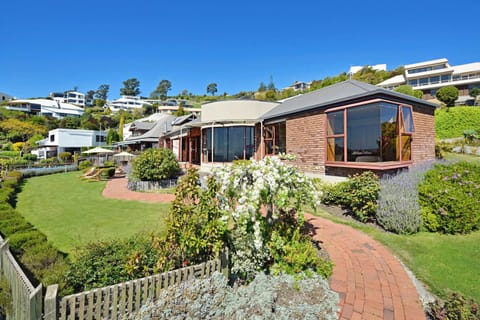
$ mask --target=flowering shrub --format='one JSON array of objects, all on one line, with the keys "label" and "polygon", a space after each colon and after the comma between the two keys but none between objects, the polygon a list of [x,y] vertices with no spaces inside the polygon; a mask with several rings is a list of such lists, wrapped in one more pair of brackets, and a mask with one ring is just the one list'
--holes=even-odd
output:
[{"label": "flowering shrub", "polygon": [[257,274],[254,280],[247,286],[238,286],[230,287],[227,280],[222,274],[216,272],[208,279],[197,279],[164,289],[155,303],[151,303],[141,308],[139,313],[132,315],[129,319],[151,320],[156,319],[321,319],[330,320],[337,319],[337,304],[339,299],[338,294],[329,289],[327,281],[318,276],[298,279],[288,275],[270,276],[263,274]]},{"label": "flowering shrub", "polygon": [[168,149],[147,149],[133,161],[133,175],[140,180],[145,181],[155,181],[172,178],[176,176],[180,169],[176,158],[172,151]]},{"label": "flowering shrub", "polygon": [[457,233],[468,233],[474,230],[480,229],[480,166],[473,163],[462,162],[451,164],[437,164],[433,169],[426,173],[424,181],[419,187],[419,197],[425,227],[431,231],[437,231],[454,234]]},{"label": "flowering shrub", "polygon": [[380,181],[380,191],[376,216],[377,223],[386,230],[400,234],[410,234],[418,232],[422,225],[422,217],[418,197],[418,185],[422,180],[425,173],[432,165],[430,162],[425,164],[419,165],[393,176],[384,176]]},{"label": "flowering shrub", "polygon": [[223,247],[226,228],[225,222],[220,219],[221,215],[215,196],[217,191],[214,179],[208,181],[207,189],[201,190],[198,172],[194,169],[189,169],[186,175],[182,178],[175,191],[175,199],[165,220],[166,224],[166,231],[164,235],[155,239],[155,245],[160,252],[156,267],[160,271],[166,271],[210,260],[218,256]]},{"label": "flowering shrub", "polygon": [[465,297],[457,293],[451,293],[443,303],[437,300],[434,302],[429,304],[427,310],[427,314],[429,317],[429,319],[436,320],[441,320],[458,319],[473,320],[480,319],[480,307],[474,300],[465,298]]},{"label": "flowering shrub", "polygon": [[349,180],[324,188],[323,192],[322,202],[328,205],[332,204],[341,206],[346,209],[349,210],[354,217],[363,222],[374,221],[377,208],[377,201],[380,189],[378,178],[372,171],[366,171],[360,174],[356,174],[349,178]]},{"label": "flowering shrub", "polygon": [[[285,164],[275,157],[269,157],[258,162],[254,161],[216,169],[212,174],[218,186],[217,198],[219,207],[223,214],[223,220],[229,223],[230,229],[229,244],[232,250],[232,273],[244,279],[251,278],[256,271],[266,269],[271,263],[272,258],[268,245],[275,227],[286,214],[297,214],[298,223],[290,227],[294,229],[304,225],[304,221],[300,209],[306,205],[316,206],[317,196],[313,182],[300,173],[293,167]],[[265,217],[260,213],[265,210]]]}]

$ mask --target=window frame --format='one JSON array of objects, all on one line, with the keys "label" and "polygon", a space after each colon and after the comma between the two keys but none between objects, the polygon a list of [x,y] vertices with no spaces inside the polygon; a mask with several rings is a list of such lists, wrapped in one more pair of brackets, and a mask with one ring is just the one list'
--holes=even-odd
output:
[{"label": "window frame", "polygon": [[[409,166],[413,163],[412,156],[412,142],[415,129],[413,106],[411,105],[385,99],[378,98],[353,104],[332,108],[325,110],[325,140],[324,144],[326,152],[325,157],[325,165],[333,167],[348,167],[383,170]],[[397,131],[397,150],[399,150],[399,160],[393,161],[367,162],[358,162],[348,161],[347,152],[348,147],[347,116],[347,110],[352,108],[376,104],[381,102],[397,105]],[[333,138],[344,138],[343,155],[343,160],[339,161],[332,160],[328,160],[328,141]],[[328,134],[329,128],[328,114],[337,111],[343,111],[343,124],[344,128],[342,134]],[[410,109],[412,120],[412,132],[404,132],[404,116],[402,111],[404,107]],[[409,137],[410,141],[409,148],[409,160],[403,160],[404,154],[403,142],[402,137]]]}]

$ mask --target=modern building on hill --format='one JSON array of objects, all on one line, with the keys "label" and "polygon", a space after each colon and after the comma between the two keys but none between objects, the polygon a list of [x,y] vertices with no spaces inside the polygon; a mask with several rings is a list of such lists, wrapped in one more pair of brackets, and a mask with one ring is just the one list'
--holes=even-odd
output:
[{"label": "modern building on hill", "polygon": [[230,100],[211,103],[202,106],[201,120],[186,126],[192,129],[200,128],[202,152],[201,157],[202,170],[209,170],[209,167],[228,164],[235,160],[248,159],[260,159],[285,153],[294,155],[297,159],[292,162],[303,171],[310,174],[345,176],[366,170],[371,170],[380,174],[389,173],[423,162],[434,160],[435,152],[434,111],[437,105],[417,98],[354,80],[348,80],[312,92],[290,98],[280,103],[248,100],[234,101]]},{"label": "modern building on hill", "polygon": [[51,92],[49,96],[54,100],[63,103],[67,103],[82,107],[85,107],[86,103],[86,101],[85,94],[75,91],[67,91],[63,93],[61,92]]},{"label": "modern building on hill", "polygon": [[80,154],[83,147],[84,148],[88,148],[106,145],[106,138],[107,132],[105,131],[86,130],[78,129],[64,129],[60,128],[58,129],[50,130],[47,138],[37,142],[39,148],[31,152],[37,155],[37,159],[43,159],[56,157],[63,152],[67,152]]},{"label": "modern building on hill", "polygon": [[470,90],[474,88],[480,88],[480,62],[451,66],[445,58],[411,64],[404,66],[404,74],[393,77],[378,84],[378,86],[391,90],[401,85],[410,85],[414,89],[423,91],[423,98],[427,100],[435,98],[436,93],[440,88],[451,85],[457,87],[459,91],[459,97],[456,104],[467,104],[473,102],[473,98],[469,96]]},{"label": "modern building on hill", "polygon": [[311,87],[311,82],[295,81],[295,82],[291,84],[291,85],[282,89],[283,90],[293,89],[293,90],[297,92],[298,91],[303,92],[307,90]]},{"label": "modern building on hill", "polygon": [[67,117],[79,117],[84,114],[84,109],[80,107],[67,103],[59,102],[54,100],[44,99],[21,99],[17,100],[13,100],[9,101],[6,107],[7,109],[12,110],[20,111],[32,114],[50,116],[55,118],[60,119]]}]

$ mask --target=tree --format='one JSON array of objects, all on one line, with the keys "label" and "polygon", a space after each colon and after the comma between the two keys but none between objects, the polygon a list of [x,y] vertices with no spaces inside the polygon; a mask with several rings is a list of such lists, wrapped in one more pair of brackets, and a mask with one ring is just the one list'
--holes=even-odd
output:
[{"label": "tree", "polygon": [[163,100],[165,100],[167,96],[168,91],[170,91],[172,86],[171,82],[168,80],[161,80],[156,88],[151,94],[152,97],[159,97]]},{"label": "tree", "polygon": [[109,85],[107,84],[103,84],[99,86],[95,93],[95,97],[97,100],[101,100],[106,101],[108,97]]},{"label": "tree", "polygon": [[120,138],[118,132],[113,129],[109,129],[107,133],[106,140],[107,144],[110,145],[114,142],[116,142],[120,141]]},{"label": "tree", "polygon": [[136,96],[140,94],[140,88],[139,90],[140,85],[140,81],[138,79],[134,78],[130,78],[123,82],[124,87],[120,89],[120,95],[132,96]]},{"label": "tree", "polygon": [[88,90],[85,96],[86,101],[87,100],[93,100],[94,98],[94,96],[96,92],[95,90]]},{"label": "tree", "polygon": [[175,114],[178,117],[182,116],[187,114],[188,113],[184,110],[183,103],[184,102],[180,101],[178,108]]},{"label": "tree", "polygon": [[260,82],[259,89],[258,87],[258,92],[263,92],[267,90],[267,88],[265,84],[263,83],[265,82]]},{"label": "tree", "polygon": [[118,131],[119,141],[123,141],[123,132],[124,124],[125,118],[124,120],[124,116],[123,113],[120,117],[118,128]]},{"label": "tree", "polygon": [[475,105],[477,98],[480,94],[480,88],[472,88],[469,93],[470,96],[474,98],[474,105]]},{"label": "tree", "polygon": [[456,100],[458,99],[459,93],[458,89],[454,86],[445,86],[437,91],[436,96],[437,99],[442,102],[446,104],[447,107],[454,106]]},{"label": "tree", "polygon": [[423,96],[423,92],[420,90],[414,90],[412,86],[408,85],[402,85],[394,89],[394,91],[408,95],[421,99]]},{"label": "tree", "polygon": [[207,87],[207,93],[209,93],[213,95],[211,96],[216,95],[214,94],[218,91],[217,88],[217,84],[215,83],[210,83]]},{"label": "tree", "polygon": [[275,85],[273,81],[273,77],[271,75],[270,77],[270,81],[267,87],[268,90],[271,90],[276,91],[276,89]]}]

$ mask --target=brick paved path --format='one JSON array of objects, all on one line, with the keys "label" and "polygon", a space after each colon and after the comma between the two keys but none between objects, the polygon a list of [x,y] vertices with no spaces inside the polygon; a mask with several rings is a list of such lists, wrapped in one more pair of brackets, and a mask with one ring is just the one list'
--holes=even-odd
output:
[{"label": "brick paved path", "polygon": [[[331,281],[331,288],[340,294],[340,319],[359,319],[372,320],[381,319],[422,320],[426,318],[419,300],[419,296],[412,282],[399,262],[386,248],[368,236],[348,226],[340,224],[321,218],[306,214],[305,219],[313,225],[315,231],[314,239],[321,241],[335,264]],[[108,181],[103,193],[104,197],[119,199],[155,202],[168,202],[174,199],[174,195],[153,193],[134,192],[127,189],[127,178],[116,178]]]},{"label": "brick paved path", "polygon": [[107,185],[103,191],[103,196],[107,198],[142,201],[151,202],[170,202],[174,200],[175,196],[171,194],[164,194],[145,192],[136,192],[128,190],[127,186],[128,178],[114,178],[107,181]]},{"label": "brick paved path", "polygon": [[314,240],[320,240],[335,264],[331,281],[331,288],[340,294],[340,319],[364,319],[368,320],[383,319],[400,319],[409,320],[426,319],[423,309],[419,300],[419,296],[412,282],[398,260],[383,246],[368,236],[348,226],[310,215],[305,215],[306,220],[313,225],[316,231],[314,236]]}]

